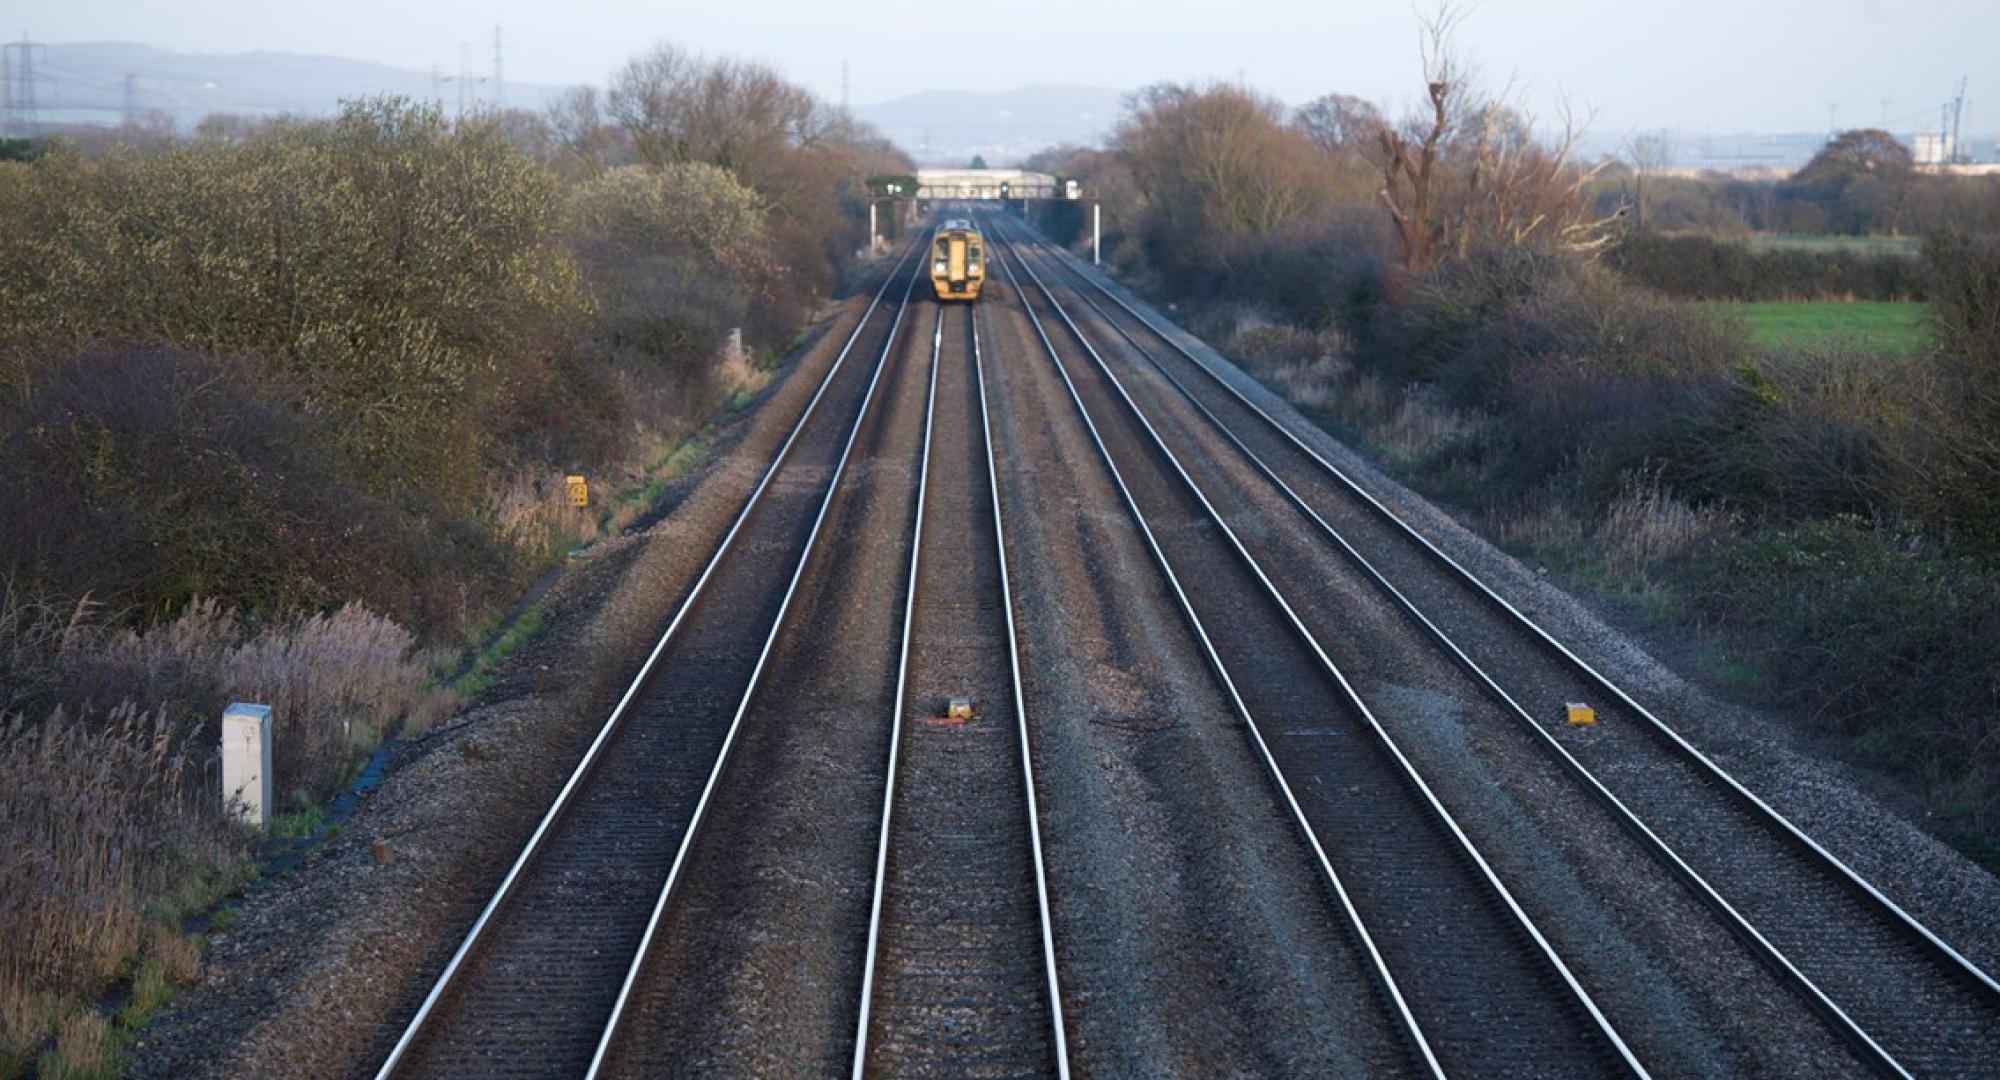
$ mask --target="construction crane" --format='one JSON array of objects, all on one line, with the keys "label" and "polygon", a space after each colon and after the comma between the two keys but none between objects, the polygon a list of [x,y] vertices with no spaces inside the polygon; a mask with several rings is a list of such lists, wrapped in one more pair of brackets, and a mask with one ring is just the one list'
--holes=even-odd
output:
[{"label": "construction crane", "polygon": [[1949,107],[1951,121],[1950,126],[1950,140],[1948,148],[1948,161],[1952,163],[1962,163],[1970,159],[1963,151],[1963,145],[1960,137],[1967,85],[1967,77],[1962,75],[1956,86],[1954,96]]}]

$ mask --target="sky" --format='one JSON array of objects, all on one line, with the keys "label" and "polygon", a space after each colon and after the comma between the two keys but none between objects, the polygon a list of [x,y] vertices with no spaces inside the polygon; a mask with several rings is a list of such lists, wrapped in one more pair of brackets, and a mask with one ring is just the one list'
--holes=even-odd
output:
[{"label": "sky", "polygon": [[[285,51],[339,55],[427,71],[435,63],[456,70],[462,42],[471,42],[484,68],[495,24],[502,26],[508,81],[596,84],[637,49],[662,39],[705,53],[765,60],[831,100],[840,99],[844,62],[853,103],[875,102],[927,89],[998,90],[1047,82],[1130,88],[1157,81],[1240,78],[1293,104],[1335,89],[1399,107],[1419,93],[1416,6],[1353,0],[1011,0],[977,9],[964,5],[834,3],[823,0],[564,0],[338,0],[3,0],[0,33],[11,39],[23,29],[41,41],[130,41],[187,52]],[[1978,65],[2000,41],[2000,2],[1993,0],[1678,0],[1632,4],[1609,0],[1486,0],[1468,6],[1459,42],[1490,86],[1514,85],[1520,103],[1545,122],[1563,100],[1594,116],[1594,131],[1815,131],[1890,121],[1900,131],[1934,116],[1961,74],[1972,76],[1966,124],[2000,125],[2000,67]]]}]

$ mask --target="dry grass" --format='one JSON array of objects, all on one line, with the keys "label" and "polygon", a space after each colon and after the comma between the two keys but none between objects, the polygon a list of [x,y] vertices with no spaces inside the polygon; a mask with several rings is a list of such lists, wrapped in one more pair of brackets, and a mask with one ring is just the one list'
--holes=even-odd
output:
[{"label": "dry grass", "polygon": [[1472,435],[1478,428],[1477,419],[1449,405],[1441,393],[1430,387],[1417,387],[1404,392],[1388,421],[1373,428],[1370,435],[1391,462],[1399,465],[1420,463],[1451,443]]},{"label": "dry grass", "polygon": [[98,630],[86,621],[72,620],[56,662],[95,692],[91,703],[106,707],[105,690],[116,689],[120,700],[166,703],[182,723],[206,723],[230,701],[254,701],[272,706],[276,725],[274,763],[282,799],[295,790],[317,797],[339,783],[357,752],[372,745],[400,719],[420,728],[450,708],[452,700],[429,687],[437,660],[400,626],[355,603],[300,619],[257,627],[212,601],[195,601],[176,619],[147,629]]},{"label": "dry grass", "polygon": [[64,1003],[53,994],[28,992],[0,986],[0,1077],[13,1077],[23,1073],[39,1054],[46,1039],[53,1034],[65,1012]]},{"label": "dry grass", "polygon": [[764,389],[772,379],[771,372],[757,365],[753,356],[746,351],[725,350],[714,370],[713,378],[726,398],[739,394],[755,394]]},{"label": "dry grass", "polygon": [[512,547],[548,560],[573,547],[620,534],[651,509],[666,483],[680,476],[699,452],[693,423],[687,416],[746,401],[769,385],[774,373],[758,365],[752,353],[724,348],[700,377],[704,387],[676,397],[673,407],[654,410],[666,419],[636,424],[622,442],[623,452],[601,463],[596,474],[589,476],[591,508],[582,510],[569,504],[565,471],[531,467],[518,468],[488,483],[484,511]]},{"label": "dry grass", "polygon": [[[102,986],[123,972],[151,934],[147,911],[155,897],[172,894],[185,875],[226,878],[238,864],[235,843],[216,814],[197,797],[206,785],[190,739],[162,710],[149,713],[127,704],[99,723],[84,722],[61,711],[33,725],[17,714],[0,729],[0,844],[10,855],[0,865],[0,1040],[8,1055],[21,1060],[45,1038],[53,1021],[49,1001],[92,1001]],[[66,1060],[87,1064],[85,1041]]]},{"label": "dry grass", "polygon": [[[564,472],[523,467],[490,484],[486,499],[486,511],[512,547],[548,558],[574,544],[592,541],[601,535],[596,515],[570,505]],[[601,490],[602,478],[588,478],[594,488]]]},{"label": "dry grass", "polygon": [[193,986],[200,981],[202,966],[201,946],[198,939],[163,926],[154,926],[151,931],[147,949],[149,956],[160,964],[163,975],[173,985],[183,987]]},{"label": "dry grass", "polygon": [[201,974],[199,949],[179,932],[180,920],[234,885],[245,869],[246,836],[220,816],[214,720],[231,699],[270,703],[278,720],[275,765],[281,798],[300,791],[316,801],[340,782],[362,749],[398,720],[422,725],[449,707],[453,698],[429,685],[433,661],[400,626],[352,604],[330,613],[256,627],[214,602],[196,602],[176,618],[143,630],[109,624],[88,604],[33,604],[10,598],[0,605],[0,852],[0,1024],[0,1077],[20,1071],[54,1032],[60,1045],[37,1066],[42,1075],[94,1076],[113,1066],[90,1006],[111,981],[134,974],[132,1024]]},{"label": "dry grass", "polygon": [[1440,391],[1428,387],[1396,388],[1375,374],[1358,371],[1349,356],[1351,343],[1337,330],[1306,331],[1239,316],[1229,334],[1228,352],[1261,381],[1303,412],[1331,417],[1363,434],[1391,463],[1400,466],[1421,463],[1441,449],[1478,431],[1481,419],[1451,405]]},{"label": "dry grass", "polygon": [[120,1062],[118,1042],[108,1021],[94,1011],[80,1011],[65,1017],[58,1026],[56,1047],[39,1059],[37,1072],[41,1080],[107,1080],[117,1074]]},{"label": "dry grass", "polygon": [[1723,536],[1737,527],[1736,518],[1723,510],[1691,506],[1662,484],[1654,473],[1630,475],[1621,493],[1608,505],[1598,531],[1600,547],[1609,568],[1616,574],[1643,581],[1655,565],[1689,549],[1692,545]]},{"label": "dry grass", "polygon": [[1238,316],[1226,334],[1226,352],[1292,404],[1307,411],[1325,411],[1332,408],[1353,375],[1346,338],[1336,330],[1311,331],[1271,324],[1255,316]]},{"label": "dry grass", "polygon": [[1333,405],[1340,387],[1347,379],[1351,369],[1346,360],[1333,354],[1324,354],[1312,358],[1286,361],[1269,367],[1259,373],[1264,380],[1295,406],[1312,411],[1325,411]]},{"label": "dry grass", "polygon": [[1589,533],[1589,524],[1563,499],[1544,498],[1524,508],[1496,513],[1488,518],[1488,529],[1502,545],[1510,548],[1549,552],[1564,552],[1576,550]]}]

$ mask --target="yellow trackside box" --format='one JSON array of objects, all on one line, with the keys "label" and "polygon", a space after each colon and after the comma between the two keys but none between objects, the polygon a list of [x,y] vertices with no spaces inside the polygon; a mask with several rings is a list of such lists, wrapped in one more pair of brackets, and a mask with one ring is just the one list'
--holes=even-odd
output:
[{"label": "yellow trackside box", "polygon": [[1595,726],[1596,720],[1594,709],[1587,704],[1571,702],[1566,704],[1566,723],[1571,726]]},{"label": "yellow trackside box", "polygon": [[580,508],[589,507],[589,490],[586,478],[582,476],[571,475],[566,477],[566,486],[568,501],[573,507]]}]

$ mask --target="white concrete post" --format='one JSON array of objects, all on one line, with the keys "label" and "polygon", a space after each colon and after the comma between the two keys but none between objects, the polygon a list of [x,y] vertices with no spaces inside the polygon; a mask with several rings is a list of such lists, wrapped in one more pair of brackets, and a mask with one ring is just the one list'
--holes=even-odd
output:
[{"label": "white concrete post", "polygon": [[877,250],[877,204],[872,198],[869,207],[869,241],[868,250],[871,257]]},{"label": "white concrete post", "polygon": [[221,737],[222,789],[225,812],[233,813],[240,819],[261,829],[269,828],[274,802],[272,771],[272,720],[270,706],[233,702],[223,713]]},{"label": "white concrete post", "polygon": [[1101,204],[1094,202],[1092,207],[1093,225],[1093,266],[1100,266],[1101,210]]}]

